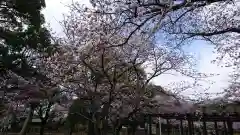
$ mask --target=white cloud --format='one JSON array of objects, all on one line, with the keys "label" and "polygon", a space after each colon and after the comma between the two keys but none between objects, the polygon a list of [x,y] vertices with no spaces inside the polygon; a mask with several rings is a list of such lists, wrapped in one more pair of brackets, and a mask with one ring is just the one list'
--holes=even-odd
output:
[{"label": "white cloud", "polygon": [[[232,71],[232,69],[231,68],[221,67],[221,65],[214,64],[210,61],[215,60],[217,55],[213,52],[214,50],[213,46],[210,45],[204,42],[198,43],[196,42],[191,45],[194,49],[190,48],[188,49],[192,51],[190,52],[195,55],[198,61],[197,64],[197,68],[200,72],[208,74],[216,74],[215,76],[204,79],[205,80],[199,83],[203,85],[203,87],[202,87],[197,88],[188,90],[183,92],[182,94],[187,95],[193,95],[206,92],[210,93],[219,93],[223,91],[223,89],[227,87],[229,83],[229,75]],[[158,77],[154,79],[154,83],[157,84],[165,86],[173,82],[177,82],[189,80],[192,81],[187,77],[186,77],[179,75],[164,75]],[[205,89],[209,90],[205,91]]]},{"label": "white cloud", "polygon": [[62,21],[63,17],[63,14],[67,14],[68,12],[68,8],[67,6],[73,2],[78,2],[85,5],[90,5],[89,0],[46,0],[46,8],[42,11],[45,16],[46,22],[50,24],[51,27],[58,35],[61,34],[62,30],[61,26],[59,22]]}]

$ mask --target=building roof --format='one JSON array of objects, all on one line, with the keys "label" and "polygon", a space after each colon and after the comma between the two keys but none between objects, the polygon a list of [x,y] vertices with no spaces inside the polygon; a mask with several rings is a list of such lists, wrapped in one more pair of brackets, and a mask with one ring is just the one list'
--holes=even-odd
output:
[{"label": "building roof", "polygon": [[174,94],[168,91],[166,91],[160,86],[151,86],[154,93],[154,95],[153,100],[157,102],[158,107],[155,108],[151,108],[150,112],[155,113],[190,113],[195,111],[196,109],[193,104],[182,99],[178,97]]}]

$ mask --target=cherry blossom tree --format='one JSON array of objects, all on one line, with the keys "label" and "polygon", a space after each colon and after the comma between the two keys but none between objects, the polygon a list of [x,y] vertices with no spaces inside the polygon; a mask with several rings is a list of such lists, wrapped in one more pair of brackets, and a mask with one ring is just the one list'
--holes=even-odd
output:
[{"label": "cherry blossom tree", "polygon": [[43,75],[44,74],[40,75],[44,78],[36,77],[32,76],[32,80],[29,80],[19,76],[13,72],[9,72],[8,75],[8,80],[5,79],[5,89],[3,89],[4,93],[3,92],[2,100],[5,105],[3,112],[2,117],[7,116],[12,114],[16,114],[17,116],[18,117],[24,115],[24,113],[27,113],[26,119],[22,127],[22,129],[20,133],[21,135],[26,134],[28,127],[29,123],[30,123],[35,112],[37,111],[38,115],[40,118],[42,123],[41,128],[41,133],[42,135],[44,131],[44,127],[48,119],[51,112],[50,110],[53,105],[57,103],[62,103],[63,99],[66,99],[64,94],[61,94],[60,88],[56,85],[51,83],[50,79]]},{"label": "cherry blossom tree", "polygon": [[[112,47],[113,43],[120,43],[125,40],[124,36],[125,32],[118,32],[110,30],[115,27],[115,24],[107,25],[105,24],[112,19],[103,18],[91,10],[74,4],[70,6],[71,11],[62,23],[66,36],[62,45],[58,51],[51,57],[44,60],[43,68],[49,78],[52,78],[53,83],[58,83],[74,96],[77,96],[79,100],[86,102],[87,117],[83,113],[78,114],[91,123],[88,124],[89,130],[88,134],[99,134],[99,127],[105,134],[111,125],[113,132],[118,133],[122,127],[125,119],[135,118],[141,112],[148,112],[152,109],[146,109],[153,106],[157,107],[156,101],[152,99],[154,98],[153,90],[148,88],[154,78],[170,71],[175,71],[195,79],[206,77],[204,74],[199,73],[194,70],[194,65],[191,57],[179,48],[153,42],[151,38],[140,34],[132,36],[125,45]],[[157,103],[159,107],[165,105]]]},{"label": "cherry blossom tree", "polygon": [[[80,118],[90,122],[88,126],[89,134],[94,131],[94,134],[99,134],[97,128],[103,123],[102,129],[106,133],[109,125],[113,127],[114,132],[119,132],[124,123],[125,118],[126,119],[134,118],[139,112],[148,112],[146,108],[153,106],[157,107],[156,101],[151,98],[154,97],[152,89],[148,87],[154,77],[158,76],[169,70],[174,70],[179,68],[185,59],[180,59],[176,62],[177,55],[169,53],[165,56],[161,54],[157,55],[153,51],[151,47],[146,54],[147,48],[143,49],[133,48],[137,45],[131,46],[130,45],[123,48],[109,48],[103,47],[99,49],[98,47],[89,49],[89,46],[80,49],[78,53],[73,54],[72,51],[77,49],[69,50],[63,54],[56,55],[49,63],[54,71],[55,76],[59,74],[64,81],[63,86],[70,90],[69,92],[73,93],[78,96],[79,100],[83,102],[86,102],[83,108],[86,112],[71,112],[81,116]],[[154,62],[158,65],[153,66],[152,71],[148,73],[144,71],[145,64],[149,64],[150,62]],[[57,72],[56,67],[51,61],[55,61],[55,64],[60,64],[58,68],[59,72]],[[67,67],[61,63],[62,59]],[[164,105],[158,103],[158,106]],[[162,52],[167,53],[163,49]],[[70,62],[69,65],[65,62]],[[70,113],[69,116],[74,115]],[[137,49],[133,51],[132,49]],[[65,76],[62,74],[65,73]],[[68,66],[72,66],[72,68]]]},{"label": "cherry blossom tree", "polygon": [[[231,96],[231,88],[233,93],[235,93],[235,89],[238,83],[236,80],[236,76],[238,71],[239,59],[239,36],[240,32],[239,21],[240,11],[239,9],[240,5],[238,0],[234,1],[216,0],[211,1],[207,0],[196,0],[166,1],[166,2],[159,0],[132,0],[134,1],[122,0],[117,1],[109,0],[91,0],[92,8],[85,11],[93,13],[100,18],[107,20],[108,21],[102,21],[102,25],[109,26],[111,43],[109,46],[122,46],[129,42],[133,38],[137,35],[145,36],[150,38],[155,37],[163,43],[173,47],[179,47],[189,43],[194,40],[203,40],[210,44],[214,45],[218,56],[214,62],[220,62],[226,66],[234,69],[233,75],[231,75],[232,79],[230,86],[226,92]],[[120,41],[115,39],[116,32],[124,38]],[[74,4],[73,8],[78,9],[79,4]]]}]

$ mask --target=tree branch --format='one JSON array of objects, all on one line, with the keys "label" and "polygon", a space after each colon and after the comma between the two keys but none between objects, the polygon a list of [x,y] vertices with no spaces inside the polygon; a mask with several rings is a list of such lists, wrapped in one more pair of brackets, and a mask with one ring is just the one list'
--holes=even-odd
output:
[{"label": "tree branch", "polygon": [[182,33],[184,34],[192,36],[204,36],[202,37],[206,36],[205,37],[217,35],[229,33],[235,33],[240,34],[240,27],[235,27],[237,28],[229,28],[221,30],[218,31],[218,30],[211,32],[202,32],[196,33],[198,32],[194,33],[190,33],[192,32],[186,33]]}]

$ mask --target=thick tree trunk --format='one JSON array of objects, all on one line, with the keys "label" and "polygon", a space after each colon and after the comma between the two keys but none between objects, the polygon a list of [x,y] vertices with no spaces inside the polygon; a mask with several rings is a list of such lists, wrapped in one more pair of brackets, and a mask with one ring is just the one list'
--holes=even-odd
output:
[{"label": "thick tree trunk", "polygon": [[184,134],[183,122],[184,121],[180,120],[180,131],[181,135],[185,135]]},{"label": "thick tree trunk", "polygon": [[137,130],[137,128],[136,127],[132,127],[132,135],[135,135]]},{"label": "thick tree trunk", "polygon": [[156,135],[160,135],[160,124],[158,123],[156,123]]},{"label": "thick tree trunk", "polygon": [[121,124],[120,126],[115,126],[114,129],[114,135],[120,135],[120,132],[122,128]]},{"label": "thick tree trunk", "polygon": [[116,131],[116,135],[120,135],[121,128],[117,128]]},{"label": "thick tree trunk", "polygon": [[65,134],[63,135],[72,135],[73,131],[73,128],[75,127],[72,126],[70,127],[66,130],[65,129]]},{"label": "thick tree trunk", "polygon": [[42,121],[44,122],[41,122],[40,133],[40,135],[44,135],[44,133],[46,122]]},{"label": "thick tree trunk", "polygon": [[132,128],[131,127],[127,127],[127,135],[131,135],[132,131]]},{"label": "thick tree trunk", "polygon": [[106,117],[104,121],[103,119],[103,126],[102,133],[103,135],[107,135],[109,129],[108,128],[108,120],[107,122]]},{"label": "thick tree trunk", "polygon": [[205,119],[203,119],[203,135],[207,135],[207,130],[206,123]]},{"label": "thick tree trunk", "polygon": [[193,135],[195,134],[194,122],[192,120],[191,122],[192,134]]},{"label": "thick tree trunk", "polygon": [[73,131],[73,127],[71,127],[69,133],[69,135],[72,135]]},{"label": "thick tree trunk", "polygon": [[65,131],[65,135],[72,135],[73,131],[73,128],[71,127]]},{"label": "thick tree trunk", "polygon": [[218,132],[218,128],[217,121],[215,121],[214,124],[215,131],[215,135],[219,135]]},{"label": "thick tree trunk", "polygon": [[[53,104],[52,102],[49,102],[47,107],[45,117],[42,119],[41,124],[40,131],[40,135],[44,135],[45,126],[49,117],[49,115],[50,109]],[[42,117],[41,115],[40,117]]]},{"label": "thick tree trunk", "polygon": [[168,119],[167,120],[167,126],[166,124],[167,128],[167,135],[170,135],[170,126],[171,126]]},{"label": "thick tree trunk", "polygon": [[223,122],[224,128],[224,135],[227,135],[227,132],[226,121]]},{"label": "thick tree trunk", "polygon": [[153,117],[149,116],[149,133],[148,131],[149,135],[152,135],[152,118]]},{"label": "thick tree trunk", "polygon": [[192,123],[190,119],[188,119],[188,131],[189,135],[193,135],[192,130]]},{"label": "thick tree trunk", "polygon": [[64,129],[65,127],[64,134],[65,135],[71,135],[74,127],[76,125],[74,124],[69,122],[69,121],[68,117],[66,121],[64,124]]},{"label": "thick tree trunk", "polygon": [[33,114],[34,109],[32,108],[31,107],[28,115],[21,130],[19,134],[20,135],[26,135],[27,131],[28,131],[29,123],[31,122]]},{"label": "thick tree trunk", "polygon": [[233,135],[233,126],[232,128],[233,123],[231,121],[227,121],[228,131],[229,135]]},{"label": "thick tree trunk", "polygon": [[94,124],[94,122],[93,124],[90,120],[88,123],[88,135],[95,135],[94,130],[95,132],[94,126],[95,128]]}]

